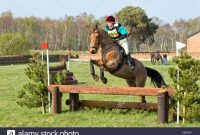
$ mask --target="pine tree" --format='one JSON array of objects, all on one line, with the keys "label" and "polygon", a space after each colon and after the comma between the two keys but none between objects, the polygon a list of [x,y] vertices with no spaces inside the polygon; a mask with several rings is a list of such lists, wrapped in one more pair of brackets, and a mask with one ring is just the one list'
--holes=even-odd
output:
[{"label": "pine tree", "polygon": [[[182,111],[180,111],[180,116],[184,118],[186,121],[191,122],[199,119],[200,117],[200,88],[199,84],[200,76],[200,61],[193,58],[185,52],[181,52],[181,56],[174,59],[174,61],[178,66],[178,71],[177,68],[170,68],[169,73],[169,74],[173,81],[173,86],[176,90],[175,94],[173,97],[173,99],[180,102],[180,110],[184,110]],[[177,79],[177,72],[179,72],[179,79]],[[179,85],[179,89],[177,89],[177,84]]]},{"label": "pine tree", "polygon": [[[27,68],[26,67],[25,72],[26,76],[31,80],[26,84],[22,86],[24,87],[20,90],[19,91],[18,95],[19,101],[18,99],[17,104],[21,106],[25,106],[29,108],[40,107],[42,107],[42,110],[43,114],[46,113],[46,107],[48,103],[48,99],[47,101],[48,96],[48,92],[47,85],[48,87],[47,80],[47,71],[46,62],[43,62],[42,64],[40,53],[36,52],[34,54],[33,52],[32,58],[31,58]],[[65,79],[66,81],[66,70],[62,70],[64,71],[53,76],[50,76],[50,80],[51,84],[62,84]]]},{"label": "pine tree", "polygon": [[21,106],[25,106],[29,108],[39,107],[43,107],[42,108],[43,115],[46,111],[47,99],[48,95],[47,84],[47,77],[46,62],[42,63],[40,59],[40,54],[38,53],[34,53],[33,56],[33,58],[31,58],[27,68],[25,69],[25,73],[30,80],[30,82],[24,85],[22,89],[19,91],[18,96],[19,100],[16,102]]}]

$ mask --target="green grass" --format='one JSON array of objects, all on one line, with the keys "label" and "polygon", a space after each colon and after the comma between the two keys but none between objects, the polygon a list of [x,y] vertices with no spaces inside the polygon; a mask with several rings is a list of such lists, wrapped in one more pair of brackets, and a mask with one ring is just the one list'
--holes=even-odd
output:
[{"label": "green grass", "polygon": [[[62,114],[57,115],[49,114],[47,113],[43,115],[40,108],[29,109],[25,107],[21,107],[16,104],[17,98],[17,91],[21,89],[23,84],[28,83],[28,78],[24,75],[24,70],[28,65],[12,65],[8,66],[0,66],[0,78],[1,82],[0,93],[0,126],[3,127],[200,127],[200,122],[197,122],[190,124],[187,123],[178,125],[172,121],[168,124],[157,124],[157,112],[148,110],[139,110],[135,109],[131,110],[105,109],[101,109],[95,108],[93,109],[85,108],[77,112],[70,112],[69,107],[65,105],[65,101],[68,97],[68,94],[64,94],[62,101],[62,110],[63,110]],[[79,82],[79,85],[105,85],[100,82],[95,82],[90,75],[89,70],[89,63],[71,62],[70,68],[74,73]],[[79,97],[82,99],[105,100],[122,101],[139,101],[139,97],[125,96],[107,96],[92,94],[83,94]],[[153,68],[161,72],[165,79],[168,84],[171,84],[172,82],[168,74],[168,67],[175,66],[172,62],[169,66],[163,66],[157,64],[153,65],[149,62],[144,62],[145,65]],[[115,77],[107,73],[104,74],[108,79],[108,86],[127,86],[125,80]],[[152,97],[148,97],[147,100],[149,102],[156,102],[156,99]],[[153,87],[150,82],[150,80],[148,80],[145,87]],[[97,73],[100,71],[96,68]]]},{"label": "green grass", "polygon": [[[69,52],[69,51],[59,50],[61,51],[49,51],[49,55],[67,55]],[[70,51],[70,53],[73,55],[79,54],[81,52],[79,51]],[[31,54],[37,50],[30,50],[29,54],[30,53]],[[44,51],[44,55],[46,55],[46,51]],[[38,49],[38,51],[39,51],[39,50]]]}]

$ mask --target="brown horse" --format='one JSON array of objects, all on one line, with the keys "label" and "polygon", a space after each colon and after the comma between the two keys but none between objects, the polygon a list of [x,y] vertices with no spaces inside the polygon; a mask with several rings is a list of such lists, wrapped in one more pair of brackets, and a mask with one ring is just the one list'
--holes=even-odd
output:
[{"label": "brown horse", "polygon": [[[130,87],[144,87],[145,85],[146,80],[147,76],[151,77],[152,82],[155,86],[160,87],[165,84],[165,82],[163,78],[159,72],[153,69],[144,66],[139,60],[135,59],[134,58],[135,63],[135,67],[133,71],[130,69],[127,63],[124,63],[124,60],[123,55],[121,52],[120,46],[115,44],[112,39],[104,30],[100,29],[99,29],[97,25],[96,28],[94,28],[90,27],[90,45],[89,49],[90,53],[95,54],[98,52],[100,55],[99,59],[94,60],[90,60],[90,66],[91,74],[96,81],[100,80],[99,79],[98,75],[95,74],[94,65],[94,64],[99,67],[100,67],[101,72],[100,76],[101,80],[106,84],[107,80],[104,76],[103,70],[105,69],[110,73],[115,76],[125,79],[127,83]],[[141,102],[146,102],[145,98],[143,95],[141,98]]]},{"label": "brown horse", "polygon": [[157,52],[151,52],[150,55],[152,64],[153,62],[154,64],[157,60],[158,62],[160,59],[163,64],[163,60],[162,57],[159,52],[160,51],[155,51]]}]

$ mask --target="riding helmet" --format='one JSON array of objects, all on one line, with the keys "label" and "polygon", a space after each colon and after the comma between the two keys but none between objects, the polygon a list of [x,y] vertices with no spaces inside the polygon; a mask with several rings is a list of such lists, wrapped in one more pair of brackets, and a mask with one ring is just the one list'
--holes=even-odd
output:
[{"label": "riding helmet", "polygon": [[115,22],[115,17],[111,16],[107,16],[106,19],[107,22]]}]

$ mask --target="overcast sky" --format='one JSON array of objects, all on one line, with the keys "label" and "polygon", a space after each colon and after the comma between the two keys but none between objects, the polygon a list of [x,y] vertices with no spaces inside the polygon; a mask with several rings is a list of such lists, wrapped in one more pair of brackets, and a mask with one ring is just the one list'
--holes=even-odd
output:
[{"label": "overcast sky", "polygon": [[138,6],[145,10],[149,17],[157,17],[166,22],[171,23],[175,20],[180,18],[185,19],[194,18],[200,16],[200,0],[0,0],[0,13],[7,11],[11,11],[15,17],[34,16],[43,18],[47,17],[56,19],[66,16],[64,15],[69,15],[76,16],[83,12],[85,12],[89,14],[93,14],[97,19],[102,16],[113,14],[117,12],[126,6]]}]

